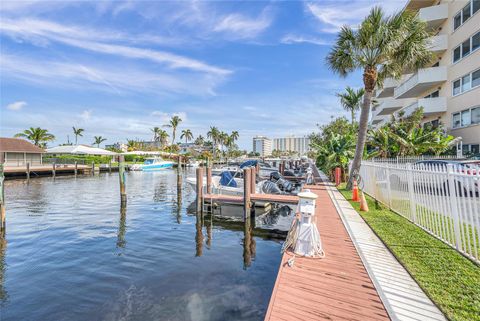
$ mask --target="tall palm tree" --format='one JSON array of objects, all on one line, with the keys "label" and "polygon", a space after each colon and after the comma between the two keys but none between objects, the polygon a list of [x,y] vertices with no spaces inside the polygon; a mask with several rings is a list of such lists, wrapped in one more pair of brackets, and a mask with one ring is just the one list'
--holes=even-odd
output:
[{"label": "tall palm tree", "polygon": [[76,129],[78,128],[72,127],[74,135],[75,135],[75,145],[77,145],[78,137],[83,137],[83,135],[84,129],[80,128]]},{"label": "tall palm tree", "polygon": [[232,131],[231,135],[229,136],[233,139],[234,143],[237,139],[238,141],[239,135],[238,131]]},{"label": "tall palm tree", "polygon": [[92,143],[97,145],[98,148],[99,146],[102,142],[103,142],[107,140],[107,139],[101,136],[94,136],[94,143]]},{"label": "tall palm tree", "polygon": [[181,133],[180,139],[185,139],[185,143],[188,143],[188,141],[193,139],[193,135],[190,129],[186,129],[182,130],[182,135]]},{"label": "tall palm tree", "polygon": [[[410,11],[403,11],[388,17],[380,7],[374,7],[369,14],[356,30],[344,25],[337,38],[336,43],[327,57],[327,63],[333,71],[344,77],[358,69],[363,69],[364,96],[361,109],[356,149],[351,170],[356,173],[360,167],[365,145],[371,102],[375,87],[382,85],[385,78],[392,77],[398,79],[405,70],[414,71],[429,64],[432,60],[432,54],[429,50],[429,40],[430,34],[427,30],[425,22],[421,21],[415,13]],[[353,178],[351,174],[347,187],[351,189]]]},{"label": "tall palm tree", "polygon": [[182,120],[179,116],[175,115],[176,116],[173,116],[169,122],[170,123],[164,126],[167,127],[172,128],[172,146],[175,142],[176,134],[176,130],[178,126],[182,121]]},{"label": "tall palm tree", "polygon": [[154,136],[153,137],[153,141],[158,141],[159,139],[159,135],[160,129],[159,127],[155,127],[151,129],[152,132]]},{"label": "tall palm tree", "polygon": [[209,138],[212,140],[213,146],[213,157],[215,160],[216,156],[216,151],[218,143],[220,132],[217,127],[211,126],[209,131],[207,133],[207,138]]},{"label": "tall palm tree", "polygon": [[35,145],[41,147],[45,147],[47,142],[49,142],[55,140],[55,136],[53,134],[49,133],[47,129],[45,129],[30,127],[31,128],[27,129],[20,133],[18,133],[13,137],[20,137],[25,138],[30,141]]},{"label": "tall palm tree", "polygon": [[363,88],[356,90],[348,86],[347,86],[344,93],[337,93],[337,97],[340,97],[340,102],[343,108],[351,113],[351,121],[353,125],[355,119],[355,115],[356,111],[360,109],[361,102],[365,91]]}]

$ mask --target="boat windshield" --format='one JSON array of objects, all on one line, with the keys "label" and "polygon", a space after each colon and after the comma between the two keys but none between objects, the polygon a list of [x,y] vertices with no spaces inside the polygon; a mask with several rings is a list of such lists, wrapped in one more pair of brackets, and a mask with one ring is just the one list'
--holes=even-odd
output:
[{"label": "boat windshield", "polygon": [[144,162],[145,165],[149,165],[154,163],[155,159],[151,158],[153,159],[146,159]]}]

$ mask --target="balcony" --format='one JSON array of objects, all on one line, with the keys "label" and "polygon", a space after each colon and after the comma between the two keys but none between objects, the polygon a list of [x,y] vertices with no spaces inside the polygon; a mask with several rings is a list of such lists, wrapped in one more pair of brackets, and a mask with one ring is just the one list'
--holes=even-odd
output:
[{"label": "balcony", "polygon": [[377,115],[373,117],[371,123],[373,125],[380,125],[390,120],[391,116],[389,115]]},{"label": "balcony", "polygon": [[423,20],[427,23],[428,28],[436,29],[443,23],[448,19],[448,4],[442,4],[444,5],[439,5],[423,8],[419,10],[419,18]]},{"label": "balcony", "polygon": [[433,53],[438,54],[440,54],[444,52],[448,49],[448,36],[446,35],[438,35],[430,38],[430,49]]},{"label": "balcony", "polygon": [[376,115],[390,115],[397,111],[405,106],[409,105],[413,101],[410,99],[396,99],[392,98],[390,99],[386,99],[380,103],[377,107],[376,111],[377,111]]},{"label": "balcony", "polygon": [[378,89],[377,88],[377,93],[376,98],[381,98],[392,97],[394,93],[394,88],[398,86],[400,82],[399,80],[396,80],[392,78],[386,78],[384,81],[383,87]]},{"label": "balcony", "polygon": [[411,104],[404,109],[405,115],[406,117],[413,113],[416,108],[423,107],[424,109],[424,116],[429,117],[427,116],[432,116],[436,114],[442,113],[447,111],[447,101],[446,97],[437,97],[435,98],[424,98],[420,99],[412,104]]},{"label": "balcony", "polygon": [[399,98],[416,98],[424,92],[432,88],[441,84],[447,80],[447,68],[444,66],[440,67],[433,67],[429,68],[419,69],[418,72],[412,75],[404,81],[401,85],[394,89],[394,97],[398,99]]}]

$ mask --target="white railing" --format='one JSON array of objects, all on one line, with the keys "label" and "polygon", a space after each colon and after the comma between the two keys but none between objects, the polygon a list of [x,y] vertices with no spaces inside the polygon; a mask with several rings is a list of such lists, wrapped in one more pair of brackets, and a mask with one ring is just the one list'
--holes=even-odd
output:
[{"label": "white railing", "polygon": [[361,181],[359,185],[368,194],[387,206],[392,210],[408,219],[426,231],[445,242],[476,262],[480,264],[480,166],[431,163],[396,163],[363,161],[360,170]]},{"label": "white railing", "polygon": [[427,160],[462,160],[466,158],[460,158],[456,156],[452,155],[435,156],[431,155],[423,155],[419,156],[401,156],[393,158],[372,158],[367,161],[378,163],[400,164],[407,163],[413,163],[418,161]]}]

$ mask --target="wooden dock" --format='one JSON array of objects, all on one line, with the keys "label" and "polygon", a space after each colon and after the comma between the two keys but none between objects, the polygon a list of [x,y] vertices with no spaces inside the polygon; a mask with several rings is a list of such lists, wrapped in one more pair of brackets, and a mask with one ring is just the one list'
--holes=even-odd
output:
[{"label": "wooden dock", "polygon": [[351,321],[378,320],[390,320],[385,308],[350,238],[324,185],[321,182],[318,186],[304,186],[318,195],[316,210],[316,223],[321,235],[322,244],[327,257],[320,259],[295,257],[293,266],[289,268],[287,261],[293,257],[293,253],[284,253],[266,315],[265,320],[347,320]]},{"label": "wooden dock", "polygon": [[[263,194],[259,194],[251,194],[250,199],[252,202],[259,201],[274,203],[291,204],[297,204],[299,199],[298,196],[290,195]],[[243,204],[244,200],[244,196],[236,196],[220,194],[203,194],[204,201],[212,203],[214,202],[227,203],[234,203]]]}]

